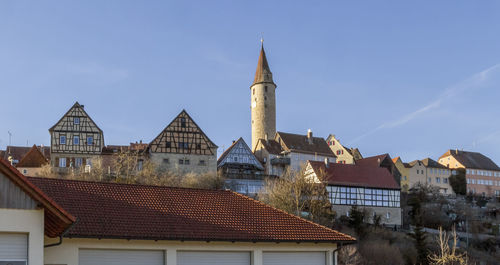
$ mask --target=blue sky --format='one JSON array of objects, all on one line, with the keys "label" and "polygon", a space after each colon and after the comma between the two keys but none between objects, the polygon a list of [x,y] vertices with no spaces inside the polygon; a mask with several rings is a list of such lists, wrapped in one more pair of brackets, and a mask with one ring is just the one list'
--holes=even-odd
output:
[{"label": "blue sky", "polygon": [[481,152],[500,163],[500,1],[175,1],[17,1],[0,1],[0,109],[2,116],[0,126],[0,148],[5,148],[9,140],[7,131],[12,131],[12,145],[50,144],[48,129],[78,100],[104,131],[106,144],[127,144],[135,140],[151,141],[182,109],[186,109],[221,151],[242,135],[250,145],[250,87],[255,71],[262,32],[269,62],[277,85],[277,126],[280,131],[305,134],[310,127],[317,136],[336,135],[345,145],[358,147],[365,156],[387,153],[407,161],[427,157],[437,158],[450,147]]}]

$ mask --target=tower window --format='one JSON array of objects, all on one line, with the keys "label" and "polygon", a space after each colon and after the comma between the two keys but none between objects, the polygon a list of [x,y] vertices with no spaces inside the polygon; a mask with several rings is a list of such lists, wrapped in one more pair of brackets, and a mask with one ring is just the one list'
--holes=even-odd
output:
[{"label": "tower window", "polygon": [[252,92],[254,96],[255,94],[255,88],[253,88],[253,92]]},{"label": "tower window", "polygon": [[265,96],[265,100],[267,100],[267,96]]},{"label": "tower window", "polygon": [[268,86],[265,86],[265,92],[268,92]]}]

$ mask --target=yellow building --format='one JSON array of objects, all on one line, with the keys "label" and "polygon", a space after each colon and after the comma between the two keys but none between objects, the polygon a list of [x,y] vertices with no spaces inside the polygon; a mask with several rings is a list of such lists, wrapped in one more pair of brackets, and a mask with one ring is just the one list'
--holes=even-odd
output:
[{"label": "yellow building", "polygon": [[348,164],[355,164],[355,161],[363,158],[358,148],[350,148],[343,146],[337,138],[332,134],[330,134],[327,138],[326,140],[328,145],[332,151],[337,157],[337,163]]},{"label": "yellow building", "polygon": [[400,184],[402,193],[403,192],[408,192],[409,188],[410,188],[409,179],[410,167],[407,163],[403,163],[403,162],[400,157],[395,157],[397,158],[392,159],[393,162],[400,173],[401,175],[401,179]]}]

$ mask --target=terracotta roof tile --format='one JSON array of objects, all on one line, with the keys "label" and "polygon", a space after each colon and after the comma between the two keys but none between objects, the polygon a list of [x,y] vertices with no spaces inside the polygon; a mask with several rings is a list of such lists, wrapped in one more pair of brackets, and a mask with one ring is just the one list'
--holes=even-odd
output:
[{"label": "terracotta roof tile", "polygon": [[260,241],[325,242],[354,241],[352,237],[286,213],[244,196],[230,191],[191,189],[153,186],[91,182],[70,180],[29,178],[34,183],[71,213],[79,219],[78,223],[68,232],[67,237],[167,240],[224,241]]},{"label": "terracotta roof tile", "polygon": [[286,147],[287,151],[292,151],[313,154],[323,155],[332,157],[336,157],[334,153],[333,153],[324,139],[320,137],[312,137],[313,139],[312,143],[309,143],[307,135],[291,134],[292,133],[277,132],[277,136],[282,140],[282,146]]},{"label": "terracotta roof tile", "polygon": [[325,173],[325,180],[331,185],[341,185],[359,187],[385,188],[388,189],[401,189],[390,172],[385,168],[380,167],[367,164],[359,165],[361,164],[351,164],[329,163],[328,168],[326,166],[324,162],[316,161],[308,161],[316,173],[323,172]]},{"label": "terracotta roof tile", "polygon": [[451,155],[459,162],[467,168],[478,169],[491,170],[495,170],[500,171],[500,167],[489,158],[480,153],[476,152],[463,151],[457,150],[449,150],[439,158],[440,159],[447,156]]},{"label": "terracotta roof tile", "polygon": [[17,167],[40,167],[50,162],[47,159],[36,145],[33,145],[31,149],[28,152],[19,162],[16,166]]}]

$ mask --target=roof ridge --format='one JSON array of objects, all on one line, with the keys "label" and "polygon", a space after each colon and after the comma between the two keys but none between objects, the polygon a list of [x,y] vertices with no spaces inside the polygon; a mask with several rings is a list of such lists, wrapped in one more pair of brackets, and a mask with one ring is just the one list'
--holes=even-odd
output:
[{"label": "roof ridge", "polygon": [[188,190],[192,190],[218,192],[220,193],[226,191],[224,190],[210,189],[196,188],[184,187],[166,186],[149,184],[133,183],[122,183],[110,182],[91,180],[70,179],[56,178],[34,177],[31,176],[26,178],[31,179],[47,179],[59,181],[76,182],[94,183],[101,184],[111,185],[122,186],[132,186],[145,187],[160,188],[171,189]]},{"label": "roof ridge", "polygon": [[306,219],[289,213],[283,210],[270,205],[266,204],[263,202],[244,195],[231,190],[227,190],[227,191],[249,200],[256,202],[262,205],[273,209],[283,213],[294,218],[307,222],[321,228],[323,228],[331,231],[345,236],[351,238],[352,238],[354,242],[356,240],[355,238],[351,236],[338,231],[322,225],[316,223]]}]

